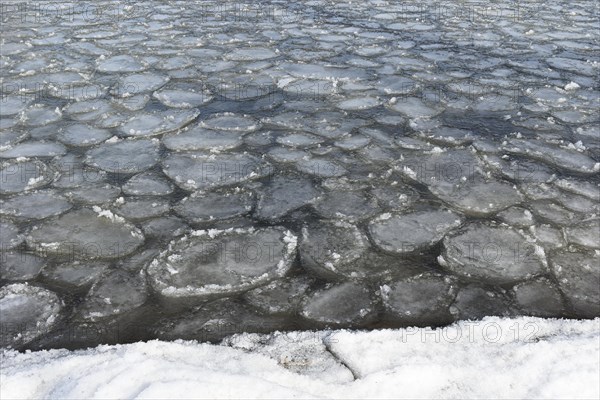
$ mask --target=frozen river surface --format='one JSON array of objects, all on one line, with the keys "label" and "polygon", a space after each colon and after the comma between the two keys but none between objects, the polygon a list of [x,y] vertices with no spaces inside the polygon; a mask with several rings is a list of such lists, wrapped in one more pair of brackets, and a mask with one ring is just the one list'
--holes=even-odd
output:
[{"label": "frozen river surface", "polygon": [[21,349],[72,348],[155,338],[217,340],[232,333],[306,329],[435,326],[492,315],[585,318],[600,317],[600,171],[598,7],[593,1],[475,3],[367,1],[318,1],[237,3],[178,1],[14,2],[2,4],[0,143],[0,304],[1,346]]}]

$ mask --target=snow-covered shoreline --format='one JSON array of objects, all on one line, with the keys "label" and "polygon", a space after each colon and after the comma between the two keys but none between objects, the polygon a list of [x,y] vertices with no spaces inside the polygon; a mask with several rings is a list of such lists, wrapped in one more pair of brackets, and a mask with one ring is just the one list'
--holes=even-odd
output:
[{"label": "snow-covered shoreline", "polygon": [[1,353],[0,399],[30,398],[77,399],[90,398],[458,398],[545,398],[549,399],[570,398],[596,399],[600,397],[600,320],[566,320],[531,318],[504,318],[488,317],[481,321],[465,321],[440,329],[418,328],[369,331],[335,331],[276,333],[271,335],[241,334],[230,337],[218,345],[188,341],[165,342],[159,341],[99,347],[78,351],[56,350],[21,353],[6,350]]}]

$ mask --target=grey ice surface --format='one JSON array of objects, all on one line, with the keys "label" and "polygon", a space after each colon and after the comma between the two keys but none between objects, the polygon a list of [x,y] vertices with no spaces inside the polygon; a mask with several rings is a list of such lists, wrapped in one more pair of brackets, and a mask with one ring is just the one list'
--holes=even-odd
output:
[{"label": "grey ice surface", "polygon": [[303,329],[356,328],[444,325],[460,319],[479,319],[489,315],[588,318],[600,316],[600,152],[597,11],[589,1],[526,2],[300,1],[218,2],[101,0],[77,2],[10,3],[2,4],[0,59],[0,324],[3,346],[30,349],[86,346],[157,338],[218,340],[231,333]]}]

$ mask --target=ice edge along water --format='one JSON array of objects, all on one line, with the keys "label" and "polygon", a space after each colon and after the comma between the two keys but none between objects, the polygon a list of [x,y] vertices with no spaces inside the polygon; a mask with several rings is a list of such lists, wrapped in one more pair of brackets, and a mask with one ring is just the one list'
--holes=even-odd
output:
[{"label": "ice edge along water", "polygon": [[543,319],[530,317],[510,318],[488,317],[480,321],[463,321],[444,328],[410,328],[394,330],[354,331],[345,330],[259,334],[239,334],[226,338],[220,345],[178,340],[173,342],[153,341],[93,348],[79,351],[55,350],[21,353],[11,350],[2,350],[0,359],[2,363],[0,397],[4,399],[33,398],[88,398],[92,399],[133,398],[430,398],[581,398],[590,399],[600,397],[600,319],[586,320]]}]

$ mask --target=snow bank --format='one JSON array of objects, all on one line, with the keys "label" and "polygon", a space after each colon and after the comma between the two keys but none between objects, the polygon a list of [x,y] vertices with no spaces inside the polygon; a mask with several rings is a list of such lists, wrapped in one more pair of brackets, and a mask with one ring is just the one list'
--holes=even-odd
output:
[{"label": "snow bank", "polygon": [[341,330],[337,331],[281,333],[270,335],[242,334],[227,338],[220,346],[188,341],[167,342],[155,341],[125,345],[105,346],[79,351],[56,350],[25,353],[4,350],[1,354],[0,398],[79,398],[427,398],[600,398],[600,319],[583,321],[528,318],[487,318],[478,322],[462,322],[443,329],[419,329],[383,330],[366,332]]}]

